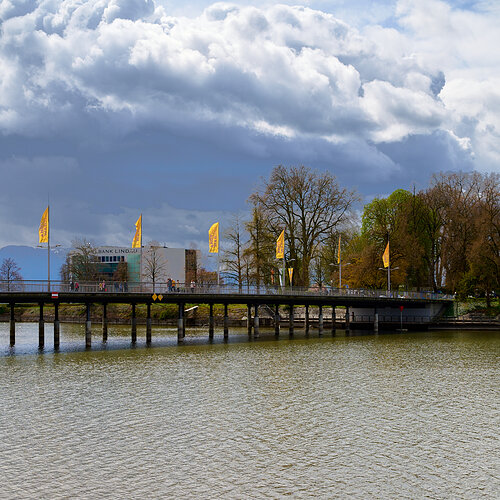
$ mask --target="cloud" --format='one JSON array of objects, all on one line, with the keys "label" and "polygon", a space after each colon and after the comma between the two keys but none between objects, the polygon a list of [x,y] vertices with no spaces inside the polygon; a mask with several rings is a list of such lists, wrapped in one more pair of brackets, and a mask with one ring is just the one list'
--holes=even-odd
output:
[{"label": "cloud", "polygon": [[[3,79],[4,95],[0,117],[0,128],[6,133],[46,134],[66,130],[69,122],[84,127],[89,119],[100,121],[111,115],[120,115],[122,133],[153,121],[173,125],[178,121],[213,121],[263,131],[259,124],[267,123],[267,133],[286,129],[297,135],[334,136],[343,140],[360,135],[373,140],[392,138],[386,120],[398,121],[401,107],[387,108],[384,118],[372,110],[373,89],[394,87],[394,92],[378,92],[375,98],[380,106],[404,90],[406,100],[426,100],[427,130],[431,131],[442,123],[443,114],[428,85],[420,83],[417,89],[404,84],[405,72],[412,71],[414,81],[430,81],[432,76],[417,63],[393,56],[389,72],[380,47],[332,15],[302,7],[275,6],[264,9],[216,4],[208,8],[197,18],[174,18],[148,0],[115,0],[108,2],[94,0],[84,4],[68,1],[43,3],[24,16],[5,19],[3,25],[2,61],[8,76]],[[42,115],[50,117],[50,127],[41,119]],[[422,127],[421,116],[417,116],[418,128]],[[393,139],[399,140],[400,130]]]},{"label": "cloud", "polygon": [[127,243],[129,222],[142,210],[150,220],[151,239],[182,245],[204,241],[205,225],[229,211],[242,209],[250,192],[275,164],[304,164],[331,171],[347,186],[357,186],[366,196],[419,181],[423,186],[432,172],[444,169],[499,169],[500,54],[492,49],[500,44],[495,4],[486,2],[472,11],[438,0],[384,2],[370,24],[367,3],[356,1],[356,9],[363,9],[364,22],[354,27],[330,12],[303,6],[215,3],[193,15],[182,15],[153,0],[54,0],[50,1],[4,0],[0,5],[0,172],[5,182],[17,188],[1,195],[0,206],[9,222],[2,222],[3,243],[25,243],[30,239],[48,191],[59,208],[59,237],[66,244],[76,233],[90,236],[104,243]]}]

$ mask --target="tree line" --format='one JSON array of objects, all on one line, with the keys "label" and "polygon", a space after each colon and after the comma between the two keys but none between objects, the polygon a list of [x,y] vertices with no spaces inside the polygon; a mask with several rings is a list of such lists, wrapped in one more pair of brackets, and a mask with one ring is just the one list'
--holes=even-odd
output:
[{"label": "tree line", "polygon": [[359,217],[359,197],[355,191],[341,186],[332,174],[303,167],[278,166],[249,199],[250,209],[248,216],[235,215],[222,239],[225,246],[222,261],[225,280],[241,286],[277,284],[282,262],[277,260],[275,253],[277,236],[285,229],[285,267],[294,267],[293,284],[299,286],[337,286],[339,274],[338,258],[339,238],[342,261],[342,285],[354,288],[373,288],[384,289],[387,285],[387,272],[382,267],[382,253],[390,241],[391,287],[412,290],[444,291],[464,295],[481,293],[488,298],[500,289],[500,175],[493,173],[441,173],[433,175],[427,188],[419,191],[398,189],[386,198],[376,198],[364,206]]}]

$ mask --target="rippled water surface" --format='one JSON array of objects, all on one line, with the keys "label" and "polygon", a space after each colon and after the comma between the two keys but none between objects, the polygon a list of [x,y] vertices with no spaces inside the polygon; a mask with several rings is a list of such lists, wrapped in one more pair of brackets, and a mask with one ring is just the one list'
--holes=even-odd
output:
[{"label": "rippled water surface", "polygon": [[204,498],[500,498],[499,377],[500,334],[496,332],[439,332],[358,336],[332,335],[275,339],[272,335],[251,342],[243,332],[233,331],[225,344],[219,334],[211,345],[202,329],[189,331],[185,345],[177,347],[174,329],[153,329],[153,347],[144,347],[142,329],[136,349],[130,349],[128,328],[110,327],[110,341],[104,347],[95,335],[91,351],[83,350],[83,328],[77,325],[62,325],[61,352],[53,353],[48,327],[45,351],[37,352],[37,324],[18,324],[16,348],[8,348],[8,324],[0,324],[0,498]]}]

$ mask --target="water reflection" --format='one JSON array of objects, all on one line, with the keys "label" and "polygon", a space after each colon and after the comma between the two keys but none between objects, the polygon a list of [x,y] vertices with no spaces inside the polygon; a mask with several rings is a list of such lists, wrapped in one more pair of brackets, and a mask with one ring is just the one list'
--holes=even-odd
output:
[{"label": "water reflection", "polygon": [[[218,330],[214,343],[208,343],[206,330],[189,330],[185,345],[177,346],[175,329],[153,329],[153,347],[145,348],[145,331],[138,330],[138,348],[130,349],[130,328],[111,326],[108,347],[100,346],[100,335],[94,335],[92,351],[83,350],[84,330],[77,325],[61,325],[61,353],[51,352],[48,333],[44,354],[36,353],[37,325],[19,324],[17,348],[26,354],[0,356],[0,388],[3,406],[0,420],[2,498],[141,498],[150,497],[237,498],[317,497],[324,498],[495,498],[499,486],[497,466],[500,338],[496,332],[444,332],[370,336],[300,337],[298,331],[292,341],[285,335],[277,342],[272,332],[249,343],[246,330],[232,331],[227,344]],[[1,342],[8,341],[8,325],[2,325]]]}]

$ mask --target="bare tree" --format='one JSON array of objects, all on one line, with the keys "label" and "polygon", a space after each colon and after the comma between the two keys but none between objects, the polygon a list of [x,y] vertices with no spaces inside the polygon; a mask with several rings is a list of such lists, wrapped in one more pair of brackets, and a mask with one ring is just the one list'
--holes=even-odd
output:
[{"label": "bare tree", "polygon": [[20,268],[17,264],[14,259],[10,258],[4,258],[0,267],[0,279],[6,286],[7,291],[11,291],[15,289],[13,282],[22,280],[23,279],[20,273]]},{"label": "bare tree", "polygon": [[270,284],[272,277],[271,271],[276,267],[275,262],[275,236],[269,226],[269,222],[267,215],[258,201],[252,198],[253,206],[251,219],[246,225],[249,235],[249,242],[244,251],[244,255],[249,258],[249,262],[251,266],[250,280],[259,288],[261,284]]},{"label": "bare tree", "polygon": [[83,282],[90,282],[98,280],[98,260],[95,246],[89,241],[85,239],[77,239],[72,242],[73,249],[69,252],[66,262],[61,270],[61,273],[68,273],[70,279]]},{"label": "bare tree", "polygon": [[222,260],[223,270],[224,268],[223,274],[228,280],[237,283],[240,291],[242,290],[245,274],[245,269],[244,258],[245,236],[244,223],[239,215],[237,213],[233,218],[230,228],[224,233],[225,239],[228,243],[228,248],[224,251]]},{"label": "bare tree", "polygon": [[113,280],[116,282],[127,282],[129,277],[128,274],[128,266],[126,262],[119,262],[117,266],[116,270],[113,274]]},{"label": "bare tree", "polygon": [[263,210],[269,229],[277,237],[284,228],[288,248],[289,258],[294,260],[298,285],[309,286],[309,268],[318,246],[327,239],[332,232],[343,222],[348,219],[349,213],[353,205],[358,199],[354,192],[340,187],[333,175],[328,172],[320,173],[304,166],[287,168],[283,166],[279,166],[273,169],[269,181],[264,183],[263,190],[252,195],[251,200]]},{"label": "bare tree", "polygon": [[153,286],[153,294],[155,291],[155,283],[161,281],[166,281],[167,261],[162,250],[164,248],[158,242],[154,241],[147,244],[143,252],[143,267],[142,271],[145,279],[152,282]]}]

